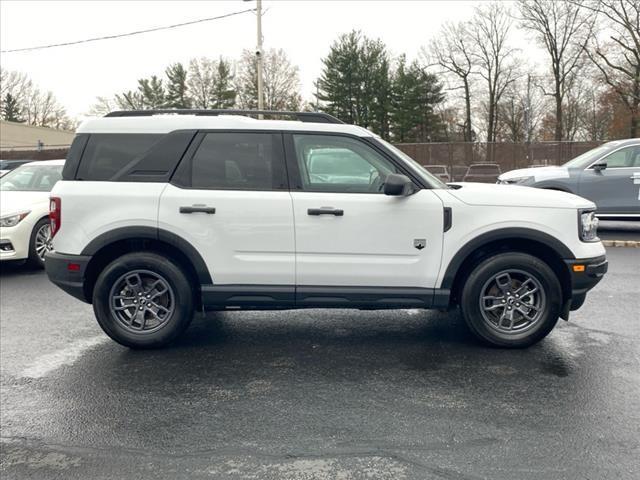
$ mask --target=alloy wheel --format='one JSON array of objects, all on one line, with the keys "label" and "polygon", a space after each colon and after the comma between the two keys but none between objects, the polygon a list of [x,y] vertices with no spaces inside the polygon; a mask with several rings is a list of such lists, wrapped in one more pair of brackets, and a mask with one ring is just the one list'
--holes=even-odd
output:
[{"label": "alloy wheel", "polygon": [[546,307],[546,299],[544,290],[540,282],[534,275],[518,269],[510,269],[499,272],[487,281],[481,289],[480,308],[483,319],[489,327],[503,334],[511,335],[518,334],[530,329],[539,322],[543,315]]},{"label": "alloy wheel", "polygon": [[48,223],[41,226],[36,233],[35,240],[35,249],[36,253],[40,260],[44,262],[46,253],[52,249],[51,244],[51,231],[50,226]]},{"label": "alloy wheel", "polygon": [[175,296],[172,288],[165,278],[158,273],[146,270],[133,270],[123,275],[114,283],[109,296],[109,302],[111,314],[126,330],[136,333],[149,333],[162,327],[172,315],[175,309]]}]

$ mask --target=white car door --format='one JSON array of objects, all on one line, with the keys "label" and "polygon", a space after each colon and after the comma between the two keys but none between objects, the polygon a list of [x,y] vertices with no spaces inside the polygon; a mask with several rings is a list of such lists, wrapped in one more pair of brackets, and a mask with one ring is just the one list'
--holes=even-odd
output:
[{"label": "white car door", "polygon": [[282,144],[282,136],[278,133],[208,132],[199,134],[193,142],[200,142],[192,157],[183,159],[171,183],[165,189],[161,197],[159,211],[159,228],[179,236],[190,243],[203,257],[213,281],[213,286],[203,287],[203,297],[209,296],[213,303],[240,304],[252,303],[258,305],[282,300],[286,303],[293,298],[295,277],[294,229],[292,203],[288,189]]},{"label": "white car door", "polygon": [[378,292],[384,296],[385,290],[376,287],[434,288],[440,266],[443,235],[443,206],[441,200],[430,190],[424,188],[408,196],[387,196],[382,192],[384,179],[389,173],[403,173],[395,162],[373,146],[356,137],[327,134],[296,133],[285,136],[295,220],[297,297],[299,301],[305,298],[303,293],[317,289],[321,296],[323,288],[336,286],[363,287],[361,293]]}]

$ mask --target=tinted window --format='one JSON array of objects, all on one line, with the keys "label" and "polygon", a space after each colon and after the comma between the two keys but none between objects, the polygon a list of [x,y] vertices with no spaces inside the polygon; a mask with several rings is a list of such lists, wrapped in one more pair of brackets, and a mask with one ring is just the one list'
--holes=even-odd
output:
[{"label": "tinted window", "polygon": [[607,156],[602,160],[607,162],[607,168],[625,168],[637,166],[640,166],[640,146],[632,146],[623,148]]},{"label": "tinted window", "polygon": [[100,181],[109,180],[124,167],[128,164],[144,155],[163,135],[155,134],[91,134],[86,145],[77,174],[77,179]]},{"label": "tinted window", "polygon": [[347,137],[324,135],[307,135],[302,134],[293,136],[297,160],[304,189],[312,191],[326,191],[352,193],[381,193],[385,177],[391,173],[397,173],[395,166],[375,150],[361,141]]},{"label": "tinted window", "polygon": [[191,187],[202,189],[264,190],[274,190],[287,188],[286,175],[280,134],[262,133],[207,133],[191,161]]},{"label": "tinted window", "polygon": [[25,165],[11,171],[4,176],[0,178],[0,190],[5,191],[37,191],[46,192],[51,191],[56,182],[61,179],[62,171],[62,165],[50,165],[46,166],[30,165]]}]

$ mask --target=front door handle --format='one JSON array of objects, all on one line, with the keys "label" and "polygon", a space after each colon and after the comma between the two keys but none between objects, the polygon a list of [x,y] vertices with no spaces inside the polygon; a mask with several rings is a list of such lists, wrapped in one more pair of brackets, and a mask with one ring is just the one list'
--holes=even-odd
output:
[{"label": "front door handle", "polygon": [[199,213],[214,214],[216,213],[216,209],[212,207],[208,207],[203,205],[196,205],[192,206],[183,206],[179,207],[179,213],[184,214]]},{"label": "front door handle", "polygon": [[345,212],[341,209],[336,209],[332,207],[323,207],[319,208],[308,208],[308,215],[318,216],[321,215],[326,215],[343,216]]}]

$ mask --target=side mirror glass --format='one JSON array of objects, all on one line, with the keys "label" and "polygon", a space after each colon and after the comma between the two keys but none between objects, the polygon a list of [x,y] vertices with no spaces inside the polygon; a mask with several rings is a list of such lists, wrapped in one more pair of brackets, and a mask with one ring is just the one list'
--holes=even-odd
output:
[{"label": "side mirror glass", "polygon": [[407,196],[414,193],[412,181],[406,176],[401,174],[389,174],[386,178],[384,184],[384,194],[392,196]]},{"label": "side mirror glass", "polygon": [[605,162],[599,162],[594,164],[593,163],[592,167],[594,171],[599,171],[603,170],[607,168],[607,163]]}]

